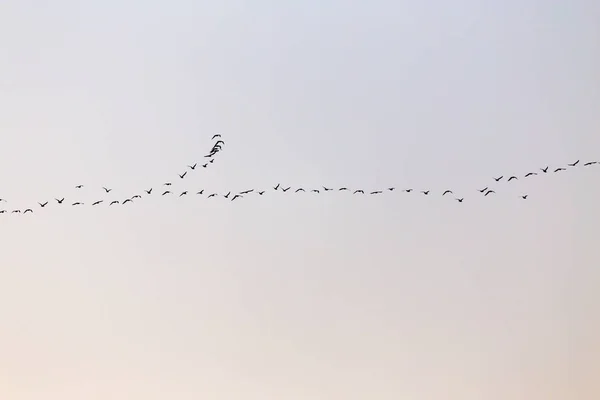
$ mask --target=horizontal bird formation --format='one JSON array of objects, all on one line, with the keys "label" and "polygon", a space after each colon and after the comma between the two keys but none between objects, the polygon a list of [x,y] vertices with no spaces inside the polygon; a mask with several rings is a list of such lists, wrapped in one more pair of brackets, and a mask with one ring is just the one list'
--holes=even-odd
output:
[{"label": "horizontal bird formation", "polygon": [[[141,193],[120,199],[100,198],[88,204],[92,207],[104,205],[109,207],[134,203],[139,199],[150,196],[174,196],[181,197],[191,195],[203,197],[207,199],[220,198],[232,201],[250,196],[262,196],[269,192],[292,193],[296,194],[305,193],[319,194],[333,192],[344,192],[352,195],[369,196],[375,196],[394,192],[397,187],[389,187],[373,190],[366,190],[361,188],[337,187],[320,186],[315,188],[309,188],[285,186],[280,183],[268,188],[252,188],[237,192],[229,191],[225,193],[210,192],[204,189],[192,192],[187,190],[177,191],[172,190],[173,182],[164,182],[160,187],[144,189]],[[560,172],[579,167],[585,167],[600,166],[600,161],[587,161],[582,163],[578,160],[565,166],[555,167],[545,166],[536,171],[531,171],[518,176],[516,175],[492,177],[494,185],[503,181],[509,183],[521,179],[530,179],[535,176]],[[179,180],[183,180],[191,173],[196,171],[198,167],[207,168],[214,163],[215,157],[221,150],[225,143],[221,138],[221,134],[216,134],[211,138],[214,142],[212,148],[204,157],[204,162],[196,162],[187,166],[186,170],[177,174]],[[454,200],[458,203],[463,203],[466,197],[456,195],[450,188],[436,193],[429,189],[419,190],[412,188],[401,188],[398,192],[423,196],[430,196],[437,195]],[[4,199],[0,198],[0,214],[34,214],[34,207],[7,209],[2,209],[2,205],[9,203]],[[76,207],[87,205],[80,201],[66,201],[65,197],[55,198],[53,204],[57,206],[71,206]],[[488,185],[475,191],[484,198],[497,193],[492,186]],[[101,187],[104,196],[111,196],[113,189],[105,186]],[[46,208],[51,202],[47,200],[38,203],[38,208]],[[518,196],[523,200],[528,200],[528,194],[523,193]],[[80,184],[73,186],[78,190],[84,189],[85,185]]]}]

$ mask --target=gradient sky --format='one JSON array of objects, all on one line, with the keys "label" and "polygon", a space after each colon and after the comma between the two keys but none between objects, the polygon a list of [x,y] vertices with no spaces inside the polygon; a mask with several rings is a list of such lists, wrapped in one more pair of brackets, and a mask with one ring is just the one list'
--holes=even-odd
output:
[{"label": "gradient sky", "polygon": [[[9,200],[3,208],[36,206],[36,215],[0,217],[0,398],[10,400],[200,399],[247,400],[283,399],[552,400],[600,398],[600,166],[498,185],[497,196],[483,199],[475,189],[494,183],[491,176],[519,174],[545,166],[600,159],[600,2],[594,0],[420,1],[194,1],[7,1],[0,2],[0,197]],[[61,196],[87,202],[103,197],[100,186],[111,186],[123,198],[171,179],[204,155],[218,131],[227,143],[212,167],[189,175],[176,189],[219,191],[268,188],[279,182],[291,186],[411,187],[436,191],[428,197],[395,192],[377,197],[269,193],[234,202],[150,197],[128,208],[37,208],[37,202]],[[462,204],[438,195],[448,187],[466,198]]]}]

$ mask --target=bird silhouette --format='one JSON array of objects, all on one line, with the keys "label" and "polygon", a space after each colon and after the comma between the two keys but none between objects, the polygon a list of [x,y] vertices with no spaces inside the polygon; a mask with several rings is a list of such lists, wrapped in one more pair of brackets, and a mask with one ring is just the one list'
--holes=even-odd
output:
[{"label": "bird silhouette", "polygon": [[149,196],[152,192],[152,188],[148,189],[150,190],[145,190],[145,191]]},{"label": "bird silhouette", "polygon": [[568,165],[568,166],[573,167],[575,167],[580,161],[581,160],[577,160],[576,162],[569,164]]},{"label": "bird silhouette", "polygon": [[266,191],[259,191],[258,194],[262,196],[265,192]]},{"label": "bird silhouette", "polygon": [[509,182],[514,179],[515,180],[519,179],[515,176],[512,176],[508,179],[508,183]]},{"label": "bird silhouette", "polygon": [[324,186],[323,187],[324,191],[329,191],[334,190],[332,188],[328,188]]},{"label": "bird silhouette", "polygon": [[494,190],[489,190],[483,195],[486,196],[492,193],[496,193],[495,192]]},{"label": "bird silhouette", "polygon": [[242,198],[242,195],[238,194],[237,194],[230,200],[232,201],[236,199],[237,198]]},{"label": "bird silhouette", "polygon": [[501,176],[497,178],[494,177],[493,179],[497,182],[500,181],[503,177],[504,176]]},{"label": "bird silhouette", "polygon": [[166,186],[170,186],[173,184],[171,182],[167,182],[162,185]]},{"label": "bird silhouette", "polygon": [[352,193],[355,194],[359,193],[364,194],[364,191],[360,189],[356,190]]},{"label": "bird silhouette", "polygon": [[45,207],[48,203],[48,201],[47,201],[43,203],[37,203],[41,206],[39,207],[43,207],[41,208]]},{"label": "bird silhouette", "polygon": [[202,195],[204,193],[204,189],[203,189],[198,192],[197,193],[198,195]]},{"label": "bird silhouette", "polygon": [[464,198],[456,198],[457,201],[461,203],[463,202]]},{"label": "bird silhouette", "polygon": [[107,193],[108,193],[113,190],[105,187],[103,187],[104,191]]},{"label": "bird silhouette", "polygon": [[221,136],[220,134],[216,134],[212,137],[212,141],[213,140],[218,137],[222,137]]},{"label": "bird silhouette", "polygon": [[6,213],[6,210],[0,210],[0,214],[2,214]]},{"label": "bird silhouette", "polygon": [[395,190],[395,188],[393,187],[389,187],[388,190],[391,191]]},{"label": "bird silhouette", "polygon": [[131,199],[128,199],[124,200],[121,204],[123,205],[129,202],[133,202],[133,200]]},{"label": "bird silhouette", "polygon": [[189,164],[188,167],[189,168],[192,170],[196,170],[195,169],[197,165],[197,163],[194,163],[194,164],[190,166]]},{"label": "bird silhouette", "polygon": [[210,163],[214,163],[214,159],[212,159],[208,162]]},{"label": "bird silhouette", "polygon": [[488,187],[486,187],[477,191],[480,191],[478,192],[484,193],[487,189],[488,191]]},{"label": "bird silhouette", "polygon": [[103,201],[104,200],[100,200],[98,201],[97,201],[93,203],[92,202],[92,206],[94,206],[102,203]]},{"label": "bird silhouette", "polygon": [[556,169],[555,168],[554,172],[565,171],[566,169],[561,167]]},{"label": "bird silhouette", "polygon": [[0,202],[8,202],[4,199],[0,199]]},{"label": "bird silhouette", "polygon": [[183,174],[178,174],[178,176],[182,179],[186,176],[187,172],[188,171],[184,172]]},{"label": "bird silhouette", "polygon": [[280,186],[280,184],[277,184],[274,188],[274,190],[278,190]]},{"label": "bird silhouette", "polygon": [[425,194],[423,195],[428,195],[430,191],[428,190],[426,191],[421,191],[421,193]]},{"label": "bird silhouette", "polygon": [[369,193],[372,195],[380,194],[383,192],[381,191],[373,191]]},{"label": "bird silhouette", "polygon": [[317,189],[313,189],[314,190],[310,190],[312,191],[310,192],[319,193],[321,192]]},{"label": "bird silhouette", "polygon": [[218,195],[216,194],[218,193],[213,193],[209,195],[208,198],[210,198]]},{"label": "bird silhouette", "polygon": [[225,196],[224,194],[224,198],[228,198],[231,193],[232,192],[228,192]]},{"label": "bird silhouette", "polygon": [[534,176],[532,175],[536,175],[538,174],[534,172],[530,172],[526,174],[525,177]]},{"label": "bird silhouette", "polygon": [[141,196],[139,195],[135,195],[131,197],[132,200],[137,198],[141,198]]},{"label": "bird silhouette", "polygon": [[411,188],[403,190],[408,193],[412,192],[414,190]]},{"label": "bird silhouette", "polygon": [[595,161],[590,161],[592,162],[587,162],[584,164],[582,165],[587,166],[593,165],[599,163]]},{"label": "bird silhouette", "polygon": [[12,213],[21,213],[21,211],[17,209],[18,210],[13,210]]},{"label": "bird silhouette", "polygon": [[115,204],[119,204],[119,201],[115,200],[113,201],[108,205],[110,206]]},{"label": "bird silhouette", "polygon": [[27,214],[25,213],[29,212],[33,213],[33,210],[29,208],[25,210],[24,210],[23,214]]},{"label": "bird silhouette", "polygon": [[450,194],[454,193],[450,190],[446,190],[442,195],[443,196],[447,194]]},{"label": "bird silhouette", "polygon": [[183,191],[179,196],[180,197],[186,195],[187,195],[188,192],[187,191]]},{"label": "bird silhouette", "polygon": [[74,187],[77,189],[79,189],[83,187],[85,185],[78,185]]},{"label": "bird silhouette", "polygon": [[165,190],[162,194],[163,196],[167,194],[168,194],[172,193],[168,190],[166,192]]},{"label": "bird silhouette", "polygon": [[241,195],[247,194],[253,192],[254,190],[255,189],[251,189],[247,190],[240,192]]},{"label": "bird silhouette", "polygon": [[80,202],[76,202],[71,205],[73,206],[81,205],[85,204]]},{"label": "bird silhouette", "polygon": [[527,199],[528,195],[522,195],[521,198],[523,199]]},{"label": "bird silhouette", "polygon": [[209,163],[206,163],[202,165],[203,168],[207,168],[208,164]]},{"label": "bird silhouette", "polygon": [[286,187],[288,188],[282,188],[282,191],[285,192],[286,192],[290,189],[292,188],[290,187]]},{"label": "bird silhouette", "polygon": [[540,169],[542,172],[547,173],[549,167],[547,166],[544,168],[540,168]]},{"label": "bird silhouette", "polygon": [[304,192],[306,191],[302,188],[298,188],[295,192],[296,193],[300,192]]},{"label": "bird silhouette", "polygon": [[54,199],[56,200],[58,204],[62,204],[65,199],[64,196],[63,198],[59,200],[60,199]]},{"label": "bird silhouette", "polygon": [[348,191],[348,188],[346,187],[343,187],[339,188],[339,191]]}]

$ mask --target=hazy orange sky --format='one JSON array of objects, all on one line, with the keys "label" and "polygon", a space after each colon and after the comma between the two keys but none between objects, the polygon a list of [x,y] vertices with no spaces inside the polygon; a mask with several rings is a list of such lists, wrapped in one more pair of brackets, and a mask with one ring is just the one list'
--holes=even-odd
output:
[{"label": "hazy orange sky", "polygon": [[[0,197],[8,200],[0,208],[34,208],[35,214],[0,216],[0,398],[10,400],[200,399],[555,400],[600,398],[600,165],[496,185],[497,195],[483,198],[476,190],[494,183],[491,176],[521,174],[549,165],[554,169],[576,160],[600,160],[600,23],[599,1],[330,1],[277,2],[273,1],[105,1],[101,2],[8,0],[0,3]],[[238,191],[281,184],[297,187],[343,186],[373,190],[390,186],[432,190],[432,196],[408,195],[398,190],[381,196],[266,194],[232,202],[197,197],[145,198],[130,207],[89,207],[107,185],[121,199],[168,180],[177,181],[174,190]],[[203,157],[217,131],[227,143],[212,166],[180,180],[175,175]],[[37,203],[64,196],[87,206],[40,209]],[[462,204],[440,195],[448,187],[466,199]]]}]

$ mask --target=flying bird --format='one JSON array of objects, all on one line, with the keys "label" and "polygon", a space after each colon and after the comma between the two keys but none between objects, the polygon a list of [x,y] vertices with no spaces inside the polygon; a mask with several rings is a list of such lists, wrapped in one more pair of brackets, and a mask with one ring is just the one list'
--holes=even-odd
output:
[{"label": "flying bird", "polygon": [[593,162],[587,162],[584,164],[582,165],[586,166],[588,166],[599,163],[595,161],[591,161]]},{"label": "flying bird", "polygon": [[62,204],[65,199],[64,196],[63,198],[59,200],[60,199],[54,199],[59,203],[57,204]]},{"label": "flying bird", "polygon": [[428,190],[426,191],[421,191],[421,193],[425,194],[423,195],[428,195],[430,191]]},{"label": "flying bird", "polygon": [[292,188],[290,187],[286,187],[288,188],[282,188],[282,191],[285,192],[286,192],[290,189]]},{"label": "flying bird", "polygon": [[554,170],[554,172],[563,171],[567,169],[560,167],[562,168],[558,168]]},{"label": "flying bird", "polygon": [[152,188],[148,189],[150,190],[145,190],[145,191],[149,196],[152,192]]},{"label": "flying bird", "polygon": [[323,185],[323,189],[326,191],[334,190],[332,188],[328,188],[324,186]]},{"label": "flying bird", "polygon": [[522,195],[521,198],[523,199],[527,199],[528,195]]},{"label": "flying bird", "polygon": [[314,190],[310,190],[312,191],[310,192],[319,193],[321,192],[317,189],[313,189]]},{"label": "flying bird", "polygon": [[300,191],[304,192],[306,191],[302,188],[298,188],[295,192],[296,193],[300,192]]},{"label": "flying bird", "polygon": [[178,176],[182,179],[186,176],[187,172],[188,171],[184,172],[183,174],[178,174]]},{"label": "flying bird", "polygon": [[108,193],[113,189],[111,189],[104,187],[103,188],[107,194]]},{"label": "flying bird", "polygon": [[119,201],[115,200],[113,201],[108,205],[110,206],[115,204],[119,204]]},{"label": "flying bird", "polygon": [[98,200],[100,201],[97,201],[93,203],[92,202],[92,206],[98,205],[99,204],[103,202],[103,200]]},{"label": "flying bird", "polygon": [[241,195],[250,193],[254,191],[254,189],[251,189],[247,190],[240,192]]},{"label": "flying bird", "polygon": [[130,198],[132,199],[141,198],[141,196],[139,195],[135,195]]},{"label": "flying bird", "polygon": [[577,160],[577,161],[571,164],[568,164],[568,166],[573,167],[575,167],[580,161],[581,160]]},{"label": "flying bird", "polygon": [[202,165],[203,168],[207,168],[208,164],[209,163],[206,163]]},{"label": "flying bird", "polygon": [[259,191],[258,194],[262,196],[265,192],[266,191]]},{"label": "flying bird", "polygon": [[73,206],[82,205],[84,204],[80,202],[76,202],[71,205]]},{"label": "flying bird", "polygon": [[488,190],[484,195],[485,196],[489,195],[490,193],[494,193],[496,192],[492,190]]},{"label": "flying bird", "polygon": [[463,202],[464,198],[456,198],[457,201],[461,203]]},{"label": "flying bird", "polygon": [[41,206],[39,207],[43,207],[41,208],[45,207],[48,203],[48,201],[47,201],[43,203],[37,203]]},{"label": "flying bird", "polygon": [[547,173],[549,167],[547,166],[544,168],[540,168],[540,169],[542,172]]},{"label": "flying bird", "polygon": [[374,191],[370,192],[371,195],[380,194],[383,192],[381,191]]},{"label": "flying bird", "polygon": [[33,212],[33,210],[29,208],[27,209],[22,213],[25,214],[28,212],[34,213]]},{"label": "flying bird", "polygon": [[450,190],[446,190],[442,195],[443,196],[447,194],[452,194],[454,193]]},{"label": "flying bird", "polygon": [[130,199],[127,199],[123,201],[122,204],[123,205],[129,202],[134,202]]},{"label": "flying bird", "polygon": [[209,195],[208,198],[210,198],[218,195],[216,194],[218,193],[213,193]]},{"label": "flying bird", "polygon": [[195,169],[197,165],[197,163],[194,163],[194,164],[190,166],[189,164],[188,167],[189,168],[192,170],[196,170]]},{"label": "flying bird", "polygon": [[211,140],[213,140],[218,137],[222,137],[221,136],[220,134],[215,134],[212,138]]},{"label": "flying bird", "polygon": [[171,182],[167,182],[162,185],[166,186],[170,186],[173,184]]},{"label": "flying bird", "polygon": [[13,210],[12,213],[21,213],[21,211],[17,209],[18,210]]},{"label": "flying bird", "polygon": [[168,194],[172,193],[168,190],[162,193],[163,196],[167,194]]},{"label": "flying bird", "polygon": [[79,185],[75,186],[75,188],[79,189],[83,187],[83,185]]},{"label": "flying bird", "polygon": [[349,189],[345,187],[341,187],[340,189],[339,187],[339,191],[346,191]]},{"label": "flying bird", "polygon": [[486,187],[480,190],[479,191],[479,192],[484,193],[487,189],[488,191],[488,187]]},{"label": "flying bird", "polygon": [[493,179],[497,182],[500,181],[503,177],[504,176],[501,176],[497,178],[494,177]]},{"label": "flying bird", "polygon": [[355,194],[360,193],[364,194],[364,191],[359,189],[357,190],[356,190],[352,193]]},{"label": "flying bird", "polygon": [[511,176],[508,180],[508,182],[509,182],[514,179],[516,180],[519,179],[515,176]]},{"label": "flying bird", "polygon": [[198,192],[197,193],[198,195],[202,195],[204,191],[204,189],[203,189]]},{"label": "flying bird", "polygon": [[183,191],[179,196],[180,197],[186,195],[187,195],[188,192],[187,191]]},{"label": "flying bird", "polygon": [[232,192],[228,192],[225,196],[224,194],[224,198],[228,198],[231,193]]},{"label": "flying bird", "polygon": [[278,190],[278,189],[280,186],[279,182],[274,188],[274,190]]},{"label": "flying bird", "polygon": [[536,175],[538,174],[534,172],[530,172],[526,174],[525,177],[534,176],[532,175]]},{"label": "flying bird", "polygon": [[388,190],[390,191],[392,191],[396,188],[392,187],[389,187]]},{"label": "flying bird", "polygon": [[237,198],[242,198],[242,195],[238,194],[237,194],[230,200],[232,201],[236,199]]},{"label": "flying bird", "polygon": [[412,192],[414,190],[411,188],[403,190],[408,193]]}]

